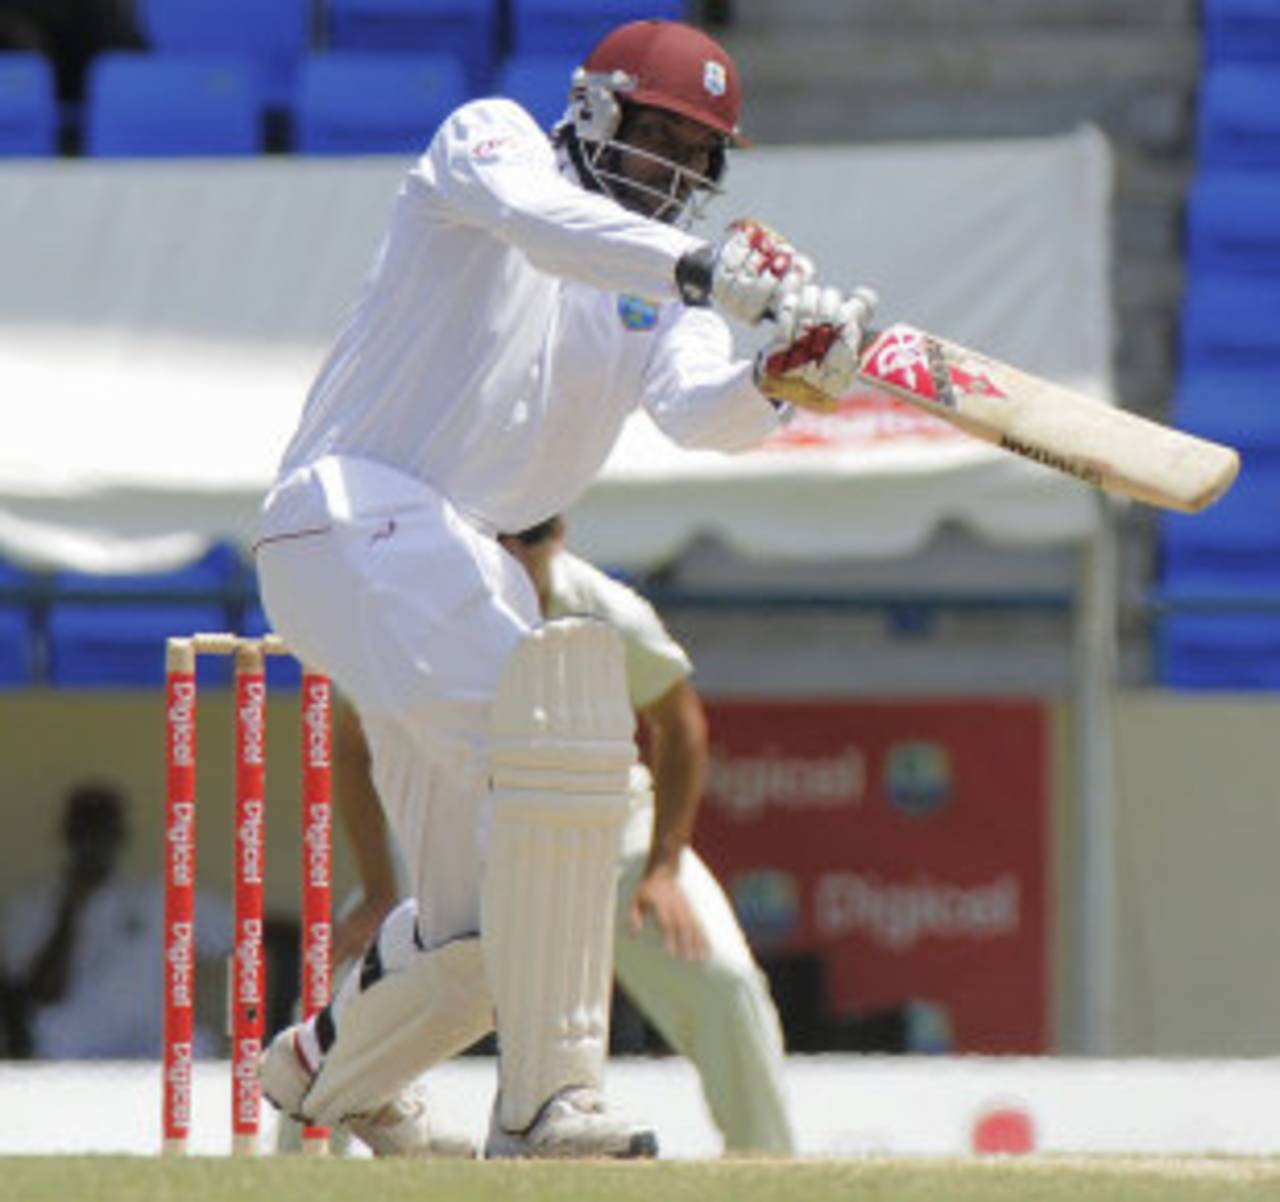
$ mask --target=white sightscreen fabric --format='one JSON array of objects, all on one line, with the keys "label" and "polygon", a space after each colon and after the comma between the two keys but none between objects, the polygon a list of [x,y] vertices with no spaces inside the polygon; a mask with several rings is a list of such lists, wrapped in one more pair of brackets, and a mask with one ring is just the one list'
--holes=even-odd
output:
[{"label": "white sightscreen fabric", "polygon": [[[67,160],[0,165],[0,383],[7,419],[0,445],[0,554],[33,565],[133,571],[172,565],[192,556],[210,537],[245,541],[312,376],[372,260],[404,163],[386,159],[263,159],[214,162]],[[728,197],[713,205],[707,236],[736,214],[756,215],[787,233],[834,283],[871,283],[880,292],[882,321],[906,320],[1098,395],[1109,396],[1110,301],[1107,289],[1109,156],[1101,134],[1084,130],[1054,138],[887,146],[759,148],[734,157]],[[873,407],[838,426],[799,426],[773,449],[731,459],[681,452],[636,420],[600,482],[574,515],[575,543],[586,554],[638,567],[672,553],[698,533],[716,532],[747,553],[801,557],[904,553],[919,547],[942,521],[956,521],[996,540],[1034,543],[1081,539],[1097,519],[1085,489],[934,426]]]}]

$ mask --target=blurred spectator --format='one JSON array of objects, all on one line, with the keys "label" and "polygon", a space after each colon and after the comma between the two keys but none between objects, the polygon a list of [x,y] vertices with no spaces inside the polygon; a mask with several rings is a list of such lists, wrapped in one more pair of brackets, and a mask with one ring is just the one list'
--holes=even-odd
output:
[{"label": "blurred spectator", "polygon": [[20,6],[5,2],[0,8],[0,50],[7,51],[37,52],[51,58],[49,42],[40,24],[32,16],[17,10]]},{"label": "blurred spectator", "polygon": [[733,0],[702,0],[700,18],[700,22],[707,27],[728,27],[734,23]]},{"label": "blurred spectator", "polygon": [[52,64],[56,75],[58,97],[63,103],[78,104],[82,99],[86,67],[94,56],[107,49],[140,48],[143,44],[137,29],[133,0],[0,0],[0,50],[40,51]]},{"label": "blurred spectator", "polygon": [[31,1056],[31,1033],[20,988],[6,975],[0,974],[0,1059],[25,1059]]},{"label": "blurred spectator", "polygon": [[[70,790],[60,822],[66,860],[56,879],[16,903],[6,917],[0,949],[0,1005],[9,1056],[57,1059],[153,1057],[161,1052],[163,1012],[163,885],[159,880],[128,877],[119,868],[129,837],[127,797],[107,783],[86,782]],[[198,958],[225,957],[231,946],[232,920],[225,901],[201,895],[197,901],[196,946]],[[197,1055],[216,1051],[217,1041],[204,1030],[196,1038]]]}]

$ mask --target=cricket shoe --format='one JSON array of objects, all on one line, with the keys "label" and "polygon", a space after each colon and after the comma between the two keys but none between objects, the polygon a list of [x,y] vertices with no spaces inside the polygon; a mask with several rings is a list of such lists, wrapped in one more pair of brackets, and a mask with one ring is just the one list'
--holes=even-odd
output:
[{"label": "cricket shoe", "polygon": [[[414,1084],[407,1087],[385,1104],[373,1110],[347,1116],[340,1125],[368,1147],[375,1157],[474,1159],[478,1153],[475,1144],[465,1136],[446,1133],[433,1129],[420,1085]],[[297,1041],[299,1026],[281,1030],[261,1057],[259,1073],[263,1094],[276,1108],[301,1122],[311,1121],[303,1112],[303,1102],[315,1076]]]},{"label": "cricket shoe", "polygon": [[513,1158],[604,1158],[627,1159],[656,1157],[658,1152],[657,1136],[653,1131],[608,1111],[600,1091],[587,1087],[568,1087],[553,1095],[543,1106],[531,1125],[524,1132],[511,1132],[500,1126],[498,1101],[494,1106],[485,1152],[486,1159]]},{"label": "cricket shoe", "polygon": [[441,1159],[475,1159],[477,1155],[476,1143],[463,1135],[445,1133],[432,1128],[421,1087],[415,1084],[403,1090],[395,1097],[376,1110],[346,1118],[342,1125],[369,1148],[376,1157],[430,1158]]}]

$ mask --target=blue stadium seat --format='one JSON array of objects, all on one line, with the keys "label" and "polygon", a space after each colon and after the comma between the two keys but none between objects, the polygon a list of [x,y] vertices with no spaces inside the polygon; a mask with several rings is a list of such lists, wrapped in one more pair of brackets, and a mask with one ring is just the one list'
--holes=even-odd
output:
[{"label": "blue stadium seat", "polygon": [[1254,171],[1233,170],[1201,172],[1192,184],[1187,201],[1187,261],[1193,272],[1280,276],[1280,171]]},{"label": "blue stadium seat", "polygon": [[1162,514],[1160,521],[1160,576],[1164,591],[1174,595],[1188,593],[1233,595],[1271,591],[1280,599],[1280,472],[1250,463],[1247,454],[1238,480],[1224,498],[1197,515]]},{"label": "blue stadium seat", "polygon": [[1203,0],[1202,15],[1206,59],[1213,63],[1269,60],[1280,62],[1280,4],[1275,0]]},{"label": "blue stadium seat", "polygon": [[684,19],[684,0],[512,0],[511,53],[573,55],[580,62],[600,38],[618,25],[645,18]]},{"label": "blue stadium seat", "polygon": [[33,675],[35,636],[30,606],[21,594],[34,583],[30,574],[15,566],[0,560],[0,688],[18,687],[31,683]]},{"label": "blue stadium seat", "polygon": [[72,592],[106,598],[147,593],[184,597],[200,596],[215,593],[231,594],[243,586],[246,568],[243,558],[234,546],[227,543],[213,543],[197,560],[176,569],[153,573],[116,574],[63,571],[54,575],[54,593]]},{"label": "blue stadium seat", "polygon": [[294,104],[294,151],[314,155],[417,154],[424,151],[439,124],[468,94],[463,68],[457,59],[446,55],[400,55],[337,51],[309,57],[301,68],[298,92]]},{"label": "blue stadium seat", "polygon": [[517,54],[505,61],[499,72],[494,90],[496,94],[514,99],[528,110],[541,127],[549,129],[560,120],[565,112],[572,73],[582,60],[578,57],[561,55]]},{"label": "blue stadium seat", "polygon": [[[54,599],[50,607],[47,630],[50,683],[56,686],[96,687],[153,686],[164,683],[164,641],[171,636],[228,628],[229,602],[242,586],[245,570],[236,549],[219,543],[195,562],[177,570],[150,574],[99,575],[64,571],[54,576]],[[230,678],[230,666],[225,657],[201,657],[200,682],[223,684]]]},{"label": "blue stadium seat", "polygon": [[113,52],[95,58],[88,73],[85,109],[85,152],[94,157],[223,156],[256,154],[263,149],[263,103],[253,63],[242,59]]},{"label": "blue stadium seat", "polygon": [[312,0],[137,0],[138,24],[153,50],[168,54],[244,57],[255,62],[264,99],[269,106],[284,106],[291,96],[297,66],[312,44]]},{"label": "blue stadium seat", "polygon": [[1271,369],[1239,370],[1228,368],[1203,368],[1182,373],[1177,385],[1171,410],[1172,424],[1196,434],[1240,446],[1247,464],[1266,468],[1280,467],[1280,363]]},{"label": "blue stadium seat", "polygon": [[1201,169],[1239,168],[1253,170],[1280,167],[1280,63],[1269,65],[1226,65],[1210,67],[1202,75],[1197,121],[1198,131],[1198,159]]},{"label": "blue stadium seat", "polygon": [[[57,687],[154,687],[164,683],[165,639],[173,634],[226,628],[226,609],[222,605],[193,602],[127,602],[104,599],[95,601],[54,601],[48,617],[49,683]],[[226,657],[201,657],[199,680],[206,684],[226,684],[230,674]]]},{"label": "blue stadium seat", "polygon": [[30,610],[20,605],[0,604],[0,688],[22,687],[32,682],[34,657],[35,637]]},{"label": "blue stadium seat", "polygon": [[1280,467],[1261,468],[1246,455],[1241,477],[1226,497],[1199,515],[1162,514],[1160,532],[1160,585],[1156,597],[1167,607],[1155,623],[1156,671],[1161,684],[1182,689],[1280,689]]},{"label": "blue stadium seat", "polygon": [[449,54],[463,62],[471,95],[489,90],[498,44],[498,0],[327,0],[327,46],[333,50]]},{"label": "blue stadium seat", "polygon": [[1161,685],[1184,690],[1280,691],[1280,614],[1177,612],[1162,617],[1156,631],[1156,674]]},{"label": "blue stadium seat", "polygon": [[1218,275],[1193,275],[1188,279],[1183,302],[1180,339],[1182,370],[1188,372],[1205,369],[1258,370],[1268,371],[1280,366],[1280,323],[1276,317],[1280,310],[1280,279]]},{"label": "blue stadium seat", "polygon": [[47,156],[57,153],[58,111],[54,78],[50,64],[40,54],[13,51],[0,53],[0,156]]}]

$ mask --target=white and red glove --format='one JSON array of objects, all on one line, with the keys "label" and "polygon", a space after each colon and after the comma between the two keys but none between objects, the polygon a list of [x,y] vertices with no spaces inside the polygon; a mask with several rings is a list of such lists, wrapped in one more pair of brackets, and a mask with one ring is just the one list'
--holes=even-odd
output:
[{"label": "white and red glove", "polygon": [[723,239],[715,245],[708,244],[683,256],[676,267],[676,281],[685,304],[698,305],[712,304],[725,316],[752,326],[778,310],[781,297],[808,282],[814,275],[813,262],[801,254],[781,235],[753,219],[739,219],[730,224]]},{"label": "white and red glove", "polygon": [[771,399],[822,412],[834,411],[853,385],[858,371],[860,350],[877,303],[877,295],[869,288],[858,288],[847,298],[837,289],[808,283],[798,290],[784,292],[776,302],[777,337],[760,351],[755,362],[755,378],[758,389]]}]

